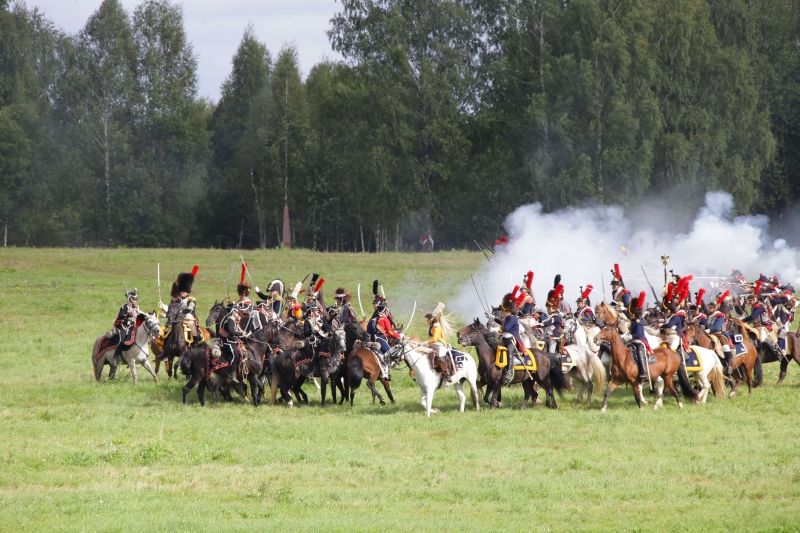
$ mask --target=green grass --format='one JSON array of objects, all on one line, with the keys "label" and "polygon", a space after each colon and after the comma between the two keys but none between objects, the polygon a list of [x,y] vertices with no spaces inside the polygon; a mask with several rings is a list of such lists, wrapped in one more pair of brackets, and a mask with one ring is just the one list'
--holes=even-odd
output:
[{"label": "green grass", "polygon": [[[555,413],[542,408],[459,413],[454,391],[439,391],[434,402],[443,411],[427,420],[418,402],[418,389],[403,371],[392,381],[398,403],[384,407],[372,406],[363,386],[353,407],[321,406],[314,386],[306,387],[313,404],[295,409],[265,405],[256,410],[240,401],[200,408],[194,391],[186,408],[181,403],[182,380],[155,384],[145,372],[135,388],[126,369],[121,368],[116,381],[94,382],[88,353],[95,338],[109,327],[124,298],[123,279],[140,290],[142,307],[153,308],[156,300],[155,266],[161,260],[164,295],[178,271],[202,265],[195,287],[202,319],[215,298],[222,299],[235,252],[199,250],[54,250],[4,249],[0,257],[0,531],[374,531],[378,530],[663,531],[797,531],[800,526],[800,426],[797,419],[799,370],[794,364],[785,385],[776,389],[777,364],[765,366],[765,386],[731,400],[678,410],[673,399],[666,399],[663,411],[637,410],[629,388],[613,393],[607,414],[574,401],[575,393],[567,393]],[[374,278],[381,278],[400,321],[407,320],[414,298],[419,300],[414,332],[423,334],[422,315],[440,299],[446,300],[480,263],[483,256],[468,253],[351,255],[287,251],[249,252],[246,257],[262,288],[275,276],[293,283],[315,268],[327,279],[328,294],[342,283],[353,291],[360,281],[365,304]],[[515,387],[504,396],[506,405],[519,405],[522,391]]]}]

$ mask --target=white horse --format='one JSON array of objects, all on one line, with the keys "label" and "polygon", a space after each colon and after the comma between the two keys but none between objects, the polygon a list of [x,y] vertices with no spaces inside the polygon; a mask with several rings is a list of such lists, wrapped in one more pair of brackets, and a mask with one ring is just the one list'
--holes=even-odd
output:
[{"label": "white horse", "polygon": [[396,346],[388,353],[390,358],[398,360],[404,358],[409,368],[413,369],[415,373],[415,379],[420,387],[421,405],[426,409],[426,413],[429,418],[431,413],[439,410],[432,407],[432,403],[435,390],[442,387],[453,386],[460,400],[460,412],[464,412],[466,399],[461,383],[466,380],[469,385],[472,399],[476,410],[480,410],[477,382],[478,371],[474,360],[469,354],[452,349],[457,370],[452,380],[444,379],[431,367],[428,354],[431,350],[416,341],[410,340]]},{"label": "white horse", "polygon": [[[127,350],[122,352],[122,356],[131,371],[133,383],[137,383],[136,363],[141,364],[153,377],[157,384],[158,379],[148,360],[150,352],[149,341],[153,336],[160,334],[160,324],[157,317],[143,312],[140,316],[143,320],[140,325],[135,329],[134,342]],[[101,335],[94,343],[91,356],[96,380],[100,381],[103,368],[107,362],[110,366],[109,379],[115,379],[117,363],[114,358],[114,350],[108,350],[98,358],[97,354],[99,345],[105,335]]]},{"label": "white horse", "polygon": [[588,339],[585,331],[573,317],[564,321],[564,331],[567,339],[571,339],[572,343],[565,346],[565,350],[569,353],[573,362],[572,366],[562,365],[565,374],[581,382],[582,384],[577,397],[579,403],[583,401],[584,390],[588,393],[587,401],[591,403],[592,395],[595,388],[601,392],[607,380],[607,373],[606,368],[596,354],[588,345]]}]

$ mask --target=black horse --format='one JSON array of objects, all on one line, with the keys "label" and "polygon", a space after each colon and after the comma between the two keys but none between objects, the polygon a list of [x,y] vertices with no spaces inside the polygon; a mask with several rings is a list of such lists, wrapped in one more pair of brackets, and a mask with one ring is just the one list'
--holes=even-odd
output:
[{"label": "black horse", "polygon": [[[272,360],[272,372],[275,379],[272,388],[278,388],[283,399],[291,407],[292,401],[289,392],[290,388],[294,390],[296,383],[301,383],[312,377],[312,373],[321,379],[321,405],[325,405],[328,383],[331,377],[336,378],[342,365],[342,350],[336,333],[332,332],[325,338],[313,337],[299,342],[294,349],[287,350],[275,355]],[[336,389],[334,385],[332,392],[335,401]]]},{"label": "black horse", "polygon": [[[183,403],[188,404],[188,394],[195,386],[199,387],[197,393],[201,406],[205,406],[204,397],[205,389],[210,387],[207,378],[210,359],[210,347],[206,346],[190,350],[184,353],[180,360],[180,368],[183,374],[190,378],[183,388]],[[242,355],[245,359],[247,370],[247,380],[250,385],[251,399],[254,407],[259,407],[263,394],[263,383],[258,379],[263,369],[262,357],[257,356],[249,346],[244,345]],[[233,369],[229,366],[217,369],[212,372],[226,381]],[[246,397],[240,384],[237,389],[241,396]]]}]

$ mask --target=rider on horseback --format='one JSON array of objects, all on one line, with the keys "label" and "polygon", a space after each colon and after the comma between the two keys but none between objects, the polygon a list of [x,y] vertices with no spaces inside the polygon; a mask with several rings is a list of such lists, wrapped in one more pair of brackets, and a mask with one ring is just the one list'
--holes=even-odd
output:
[{"label": "rider on horseback", "polygon": [[644,327],[645,325],[643,317],[644,305],[646,297],[646,293],[642,290],[638,297],[632,299],[631,303],[630,310],[634,317],[631,323],[630,331],[631,335],[631,342],[635,347],[637,354],[637,364],[639,372],[639,381],[644,383],[649,381],[649,377],[647,355],[653,353],[646,337]]},{"label": "rider on horseback", "polygon": [[282,310],[282,296],[284,288],[282,280],[276,279],[271,282],[267,289],[267,294],[261,293],[258,287],[255,287],[255,292],[262,301],[259,305],[259,310],[265,315],[266,321],[270,321],[279,317]]},{"label": "rider on horseback", "polygon": [[299,321],[302,319],[302,307],[298,303],[297,299],[302,286],[302,282],[298,282],[291,293],[286,298],[286,318],[293,318]]},{"label": "rider on horseback", "polygon": [[773,328],[773,323],[766,308],[759,298],[760,288],[762,284],[760,279],[756,284],[754,292],[747,296],[747,302],[752,305],[751,312],[746,318],[742,319],[742,323],[751,323],[755,326],[758,333],[758,342],[766,346],[775,353],[779,353],[776,346],[768,340],[769,333]]},{"label": "rider on horseback", "polygon": [[797,301],[793,297],[794,290],[790,283],[779,287],[782,292],[776,296],[770,297],[770,303],[773,308],[773,318],[779,326],[778,335],[778,347],[781,351],[781,356],[785,357],[786,345],[786,340],[790,325],[794,320]]},{"label": "rider on horseback", "polygon": [[581,326],[588,328],[594,325],[596,320],[589,298],[590,293],[593,289],[593,285],[588,285],[584,291],[582,286],[581,289],[581,294],[576,301],[577,309],[576,318]]},{"label": "rider on horseback", "polygon": [[611,283],[612,288],[611,297],[611,305],[615,306],[617,310],[630,319],[629,311],[631,299],[631,293],[625,288],[620,269],[618,264],[614,264],[614,268],[612,271],[612,279]]},{"label": "rider on horseback", "polygon": [[[137,289],[126,292],[126,303],[121,306],[114,324],[119,340],[114,353],[114,359],[117,360],[121,357],[122,352],[126,342],[130,343],[131,339],[135,332],[135,326],[137,318],[141,312],[138,306],[138,298]],[[107,334],[107,338],[112,338]]]},{"label": "rider on horseback", "polygon": [[236,303],[240,311],[241,317],[245,324],[243,329],[250,333],[260,330],[262,326],[258,312],[255,312],[250,295],[252,289],[252,285],[244,280],[247,272],[247,264],[242,262],[240,282],[237,285],[237,293],[239,297]]},{"label": "rider on horseback", "polygon": [[190,273],[179,273],[177,280],[173,284],[171,292],[172,302],[179,304],[178,312],[179,316],[172,319],[177,320],[179,319],[183,326],[189,333],[189,339],[187,339],[190,345],[196,345],[199,335],[199,323],[195,313],[196,305],[196,300],[191,295],[194,280],[200,267],[195,265]]},{"label": "rider on horseback", "polygon": [[247,306],[237,302],[232,306],[230,311],[223,321],[220,328],[220,336],[222,339],[223,355],[230,364],[231,370],[229,374],[231,381],[238,384],[239,382],[236,375],[238,369],[239,347],[240,339],[248,337],[249,333],[245,332],[240,326],[241,315],[240,312]]},{"label": "rider on horseback", "polygon": [[501,340],[507,351],[507,364],[502,379],[506,384],[512,380],[514,373],[514,358],[518,349],[524,352],[524,345],[520,335],[520,330],[518,318],[518,308],[513,297],[514,292],[505,296],[501,304],[501,308],[504,317],[501,326],[500,332],[502,333]]},{"label": "rider on horseback", "polygon": [[730,294],[730,290],[728,290],[715,301],[708,302],[708,309],[709,315],[708,320],[709,328],[706,332],[712,336],[716,336],[716,339],[720,342],[725,361],[725,374],[729,376],[732,372],[732,356],[731,349],[732,341],[730,333],[726,330],[727,318],[725,314],[717,308],[723,304],[725,300]]},{"label": "rider on horseback", "polygon": [[560,308],[564,287],[560,284],[561,276],[557,275],[554,281],[554,288],[548,294],[546,305],[548,316],[540,325],[545,328],[551,328],[546,330],[547,352],[553,354],[557,353],[557,347],[562,335],[562,317],[560,312]]},{"label": "rider on horseback", "polygon": [[697,323],[698,326],[704,329],[707,329],[708,318],[705,312],[705,305],[703,301],[703,297],[705,293],[705,289],[701,288],[696,295],[696,304],[689,304],[689,309],[691,312],[691,317],[693,322]]},{"label": "rider on horseback", "polygon": [[389,318],[389,310],[384,300],[378,300],[374,303],[375,311],[367,325],[367,332],[370,336],[370,341],[379,345],[377,356],[380,363],[382,379],[390,381],[389,366],[383,357],[390,349],[388,342],[388,338],[400,339],[403,336],[395,330]]},{"label": "rider on horseback", "polygon": [[431,313],[426,314],[425,317],[429,325],[429,340],[426,342],[432,350],[429,354],[429,360],[432,369],[440,368],[442,372],[442,376],[451,382],[452,378],[455,373],[455,363],[449,353],[450,347],[446,340],[452,334],[452,330],[446,317],[442,314],[445,306],[443,302],[439,302]]},{"label": "rider on horseback", "polygon": [[529,271],[523,278],[524,285],[519,291],[525,295],[519,307],[519,315],[526,318],[531,316],[535,310],[536,303],[532,291],[531,287],[534,276],[533,271]]},{"label": "rider on horseback", "polygon": [[334,297],[336,305],[331,307],[336,311],[335,319],[342,325],[349,323],[353,323],[357,322],[357,315],[350,303],[352,297],[351,293],[342,287],[336,289]]}]

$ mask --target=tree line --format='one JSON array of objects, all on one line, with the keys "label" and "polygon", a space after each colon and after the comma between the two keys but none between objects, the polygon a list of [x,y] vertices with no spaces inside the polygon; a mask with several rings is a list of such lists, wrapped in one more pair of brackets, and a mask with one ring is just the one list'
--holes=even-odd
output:
[{"label": "tree line", "polygon": [[118,0],[105,0],[77,34],[67,34],[35,8],[0,0],[0,220],[4,245],[267,248],[283,242],[284,208],[289,207],[292,246],[334,251],[379,251],[418,248],[420,236],[432,234],[438,247],[469,247],[500,236],[505,215],[524,203],[541,202],[547,211],[592,202],[629,206],[644,198],[660,198],[681,213],[692,212],[705,190],[729,190],[740,213],[776,213],[795,205],[800,197],[800,101],[799,7],[787,0],[342,0],[328,32],[331,45],[345,60],[318,62],[303,80],[295,46],[285,46],[275,55],[260,41],[252,25],[245,28],[217,103],[197,97],[197,58],[186,35],[181,4],[165,0],[145,0],[128,14]]}]

